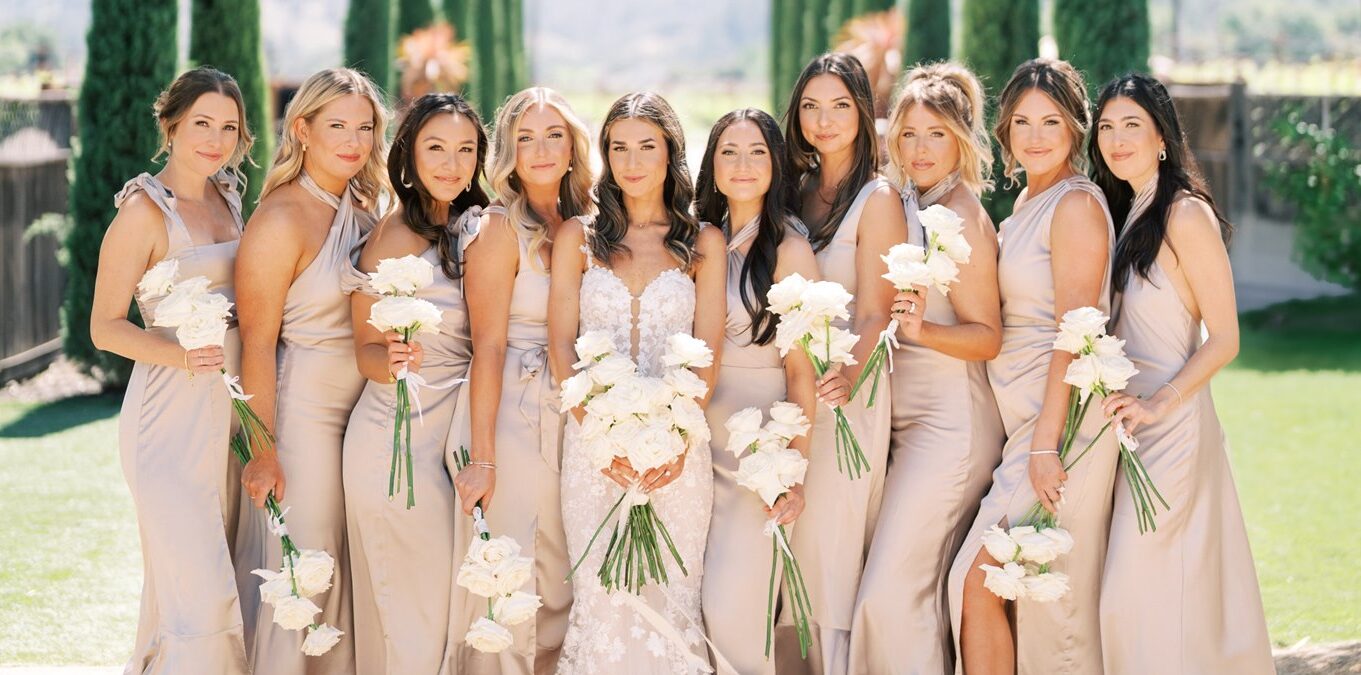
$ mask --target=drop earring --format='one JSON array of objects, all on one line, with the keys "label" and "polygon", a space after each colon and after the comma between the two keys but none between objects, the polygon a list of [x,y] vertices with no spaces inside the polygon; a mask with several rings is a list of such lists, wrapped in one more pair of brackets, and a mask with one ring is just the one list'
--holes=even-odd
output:
[{"label": "drop earring", "polygon": [[1166,161],[1167,157],[1167,153],[1165,148],[1161,149],[1158,157],[1159,161]]},{"label": "drop earring", "polygon": [[405,170],[406,169],[402,168],[400,176],[400,181],[402,186],[409,189],[413,187],[413,184],[408,181]]}]

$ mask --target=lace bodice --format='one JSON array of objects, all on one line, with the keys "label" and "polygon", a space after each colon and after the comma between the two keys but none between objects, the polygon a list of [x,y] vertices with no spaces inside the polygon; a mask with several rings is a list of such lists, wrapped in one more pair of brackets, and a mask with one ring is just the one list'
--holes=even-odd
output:
[{"label": "lace bodice", "polygon": [[650,281],[636,299],[625,284],[613,271],[590,260],[588,253],[588,268],[581,281],[579,333],[602,330],[610,334],[616,349],[629,351],[637,363],[642,374],[659,377],[662,373],[662,359],[668,338],[675,333],[692,333],[695,303],[695,286],[690,277],[678,268],[666,269]]}]

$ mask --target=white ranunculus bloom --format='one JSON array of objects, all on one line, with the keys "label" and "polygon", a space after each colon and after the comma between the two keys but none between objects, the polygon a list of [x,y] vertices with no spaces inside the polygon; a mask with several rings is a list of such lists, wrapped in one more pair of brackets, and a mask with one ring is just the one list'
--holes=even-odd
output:
[{"label": "white ranunculus bloom", "polygon": [[293,595],[292,580],[286,572],[266,569],[256,569],[251,572],[264,580],[259,589],[261,600],[266,604],[274,605]]},{"label": "white ranunculus bloom", "polygon": [[508,595],[497,598],[494,604],[492,613],[495,621],[505,626],[515,626],[535,617],[537,611],[542,605],[541,596],[521,591],[516,591]]},{"label": "white ranunculus bloom", "polygon": [[482,597],[495,597],[498,593],[498,581],[491,567],[483,563],[467,561],[460,567],[455,581],[457,585],[467,589],[473,594]]},{"label": "white ranunculus bloom", "polygon": [[294,564],[294,573],[297,579],[299,594],[305,597],[310,597],[326,591],[331,587],[335,563],[332,557],[324,550],[303,549]]},{"label": "white ranunculus bloom", "polygon": [[918,245],[906,243],[899,243],[891,247],[888,254],[880,257],[886,265],[888,271],[882,276],[892,284],[898,290],[908,290],[917,285],[930,285],[930,271],[926,264],[926,250]]},{"label": "white ranunculus bloom", "polygon": [[797,450],[786,447],[767,453],[773,455],[773,464],[780,483],[787,489],[792,486],[803,483],[809,461]]},{"label": "white ranunculus bloom", "polygon": [[996,560],[1003,563],[1015,561],[1020,548],[1007,531],[994,524],[982,536],[982,543],[987,552]]},{"label": "white ranunculus bloom", "polygon": [[1067,368],[1064,379],[1065,383],[1078,388],[1081,396],[1084,400],[1101,380],[1102,375],[1098,359],[1095,355],[1088,354],[1079,356],[1072,361]]},{"label": "white ranunculus bloom", "polygon": [[1026,572],[1023,566],[1014,562],[1009,562],[1001,567],[990,565],[979,565],[986,575],[984,583],[985,587],[999,597],[1008,600],[1014,600],[1025,597],[1026,591],[1024,580]]},{"label": "white ranunculus bloom", "polygon": [[1066,555],[1073,549],[1075,541],[1069,532],[1065,529],[1057,527],[1050,527],[1038,531],[1054,541],[1056,549],[1060,555]]},{"label": "white ranunculus bloom", "polygon": [[674,426],[690,435],[702,435],[707,437],[709,433],[708,423],[702,408],[696,399],[687,397],[678,397],[672,401],[670,408],[671,414],[671,420]]},{"label": "white ranunculus bloom", "polygon": [[970,261],[972,250],[971,246],[961,231],[956,233],[941,233],[937,235],[936,242],[937,250],[943,253],[959,264],[966,264]]},{"label": "white ranunculus bloom", "polygon": [[595,384],[588,372],[580,372],[562,381],[560,388],[560,395],[561,399],[560,412],[565,412],[582,404],[595,388]]},{"label": "white ranunculus bloom", "polygon": [[589,465],[596,471],[604,470],[611,465],[616,455],[616,446],[606,437],[582,440],[582,448],[585,453]]},{"label": "white ranunculus bloom", "polygon": [[1066,595],[1069,589],[1069,579],[1067,575],[1059,572],[1047,572],[1024,577],[1025,595],[1027,599],[1039,602],[1052,602]]},{"label": "white ranunculus bloom", "polygon": [[603,357],[585,370],[596,385],[603,387],[608,387],[619,383],[626,379],[634,377],[637,373],[637,366],[630,358],[621,354],[610,354]]},{"label": "white ranunculus bloom", "polygon": [[760,408],[748,407],[733,414],[725,421],[724,426],[728,433],[728,438],[726,450],[739,457],[753,444],[757,442],[763,418]]},{"label": "white ranunculus bloom", "polygon": [[507,628],[486,617],[481,617],[472,624],[464,639],[469,646],[483,653],[498,653],[513,645],[513,636]]},{"label": "white ranunculus bloom", "polygon": [[228,325],[226,320],[220,317],[203,314],[191,316],[176,328],[176,340],[185,350],[192,350],[212,346],[220,346],[224,344]]},{"label": "white ranunculus bloom", "polygon": [[767,294],[768,309],[773,313],[783,315],[788,313],[799,307],[804,293],[812,282],[798,274],[794,273],[773,284]]},{"label": "white ranunculus bloom", "polygon": [[801,406],[792,402],[780,401],[772,404],[770,411],[771,420],[764,426],[766,430],[788,441],[805,434],[810,429],[810,421],[804,414]]},{"label": "white ranunculus bloom", "polygon": [[1108,317],[1098,309],[1094,307],[1087,306],[1074,309],[1065,313],[1060,323],[1059,331],[1054,344],[1054,349],[1065,351],[1076,354],[1086,349],[1088,343],[1104,333]]},{"label": "white ranunculus bloom", "polygon": [[673,430],[656,425],[645,425],[636,442],[628,448],[626,455],[634,470],[641,473],[666,465],[673,461],[686,450],[685,442],[681,435]]},{"label": "white ranunculus bloom", "polygon": [[772,343],[779,349],[781,357],[786,355],[797,343],[816,329],[820,329],[824,322],[822,318],[811,312],[800,310],[794,310],[781,316],[777,325],[777,331]]},{"label": "white ranunculus bloom", "polygon": [[496,597],[510,594],[520,589],[531,579],[533,568],[533,558],[517,556],[512,558],[508,558],[495,565],[492,571],[496,581]]},{"label": "white ranunculus bloom", "polygon": [[1093,356],[1098,362],[1098,367],[1100,375],[1100,381],[1107,391],[1119,391],[1125,389],[1130,379],[1139,372],[1132,362],[1122,354],[1112,354],[1104,356],[1098,355]]},{"label": "white ranunculus bloom", "polygon": [[1098,356],[1104,357],[1124,354],[1123,348],[1125,341],[1114,336],[1108,335],[1101,335],[1093,340],[1093,352]]},{"label": "white ranunculus bloom", "polygon": [[688,398],[701,398],[708,392],[708,387],[702,378],[689,369],[675,369],[667,371],[663,379],[675,395]]},{"label": "white ranunculus bloom", "polygon": [[154,309],[153,325],[160,327],[178,327],[202,312],[198,308],[202,301],[200,296],[208,293],[209,280],[201,276],[196,276],[176,283]]},{"label": "white ranunculus bloom", "polygon": [[514,538],[507,536],[499,536],[486,540],[479,538],[474,539],[466,555],[465,559],[471,562],[493,566],[507,559],[518,557],[521,552],[521,546]]},{"label": "white ranunculus bloom", "polygon": [[171,290],[178,275],[178,269],[179,261],[175,259],[165,259],[146,271],[136,287],[136,296],[143,301],[168,294]]},{"label": "white ranunculus bloom", "polygon": [[434,268],[432,264],[417,255],[409,255],[399,258],[387,258],[379,261],[375,272],[369,275],[369,284],[377,293],[388,296],[397,295],[408,296],[433,283]]},{"label": "white ranunculus bloom", "polygon": [[740,459],[738,470],[734,477],[738,485],[756,492],[767,506],[771,506],[787,489],[780,479],[779,472],[779,459],[773,453],[763,452],[754,452]]},{"label": "white ranunculus bloom", "polygon": [[850,315],[847,307],[853,298],[849,292],[838,283],[830,281],[818,281],[811,284],[803,294],[802,309],[824,318],[849,319]]},{"label": "white ranunculus bloom", "polygon": [[1061,554],[1061,547],[1056,540],[1038,531],[1032,531],[1018,535],[1013,535],[1013,539],[1020,548],[1020,556],[1024,561],[1040,565],[1047,564],[1057,559]]},{"label": "white ranunculus bloom", "polygon": [[613,343],[608,333],[602,330],[594,330],[580,335],[574,343],[575,351],[580,360],[573,366],[578,369],[582,368],[589,364],[600,360],[606,356],[616,352]]},{"label": "white ranunculus bloom", "polygon": [[928,234],[940,234],[947,235],[962,233],[964,221],[956,212],[940,204],[935,204],[918,211],[918,217]]},{"label": "white ranunculus bloom", "polygon": [[958,264],[947,255],[937,253],[929,258],[926,263],[930,272],[931,284],[944,295],[948,295],[950,285],[958,280]]},{"label": "white ranunculus bloom", "polygon": [[310,628],[302,647],[303,653],[308,656],[319,656],[325,654],[338,643],[344,633],[328,624],[322,624],[315,628]]},{"label": "white ranunculus bloom", "polygon": [[668,337],[667,346],[663,358],[663,364],[670,368],[705,368],[713,365],[713,352],[704,341],[684,333],[678,333]]},{"label": "white ranunculus bloom", "polygon": [[309,599],[293,596],[289,596],[274,604],[273,621],[281,627],[287,630],[300,630],[309,626],[313,623],[315,616],[322,610]]},{"label": "white ranunculus bloom", "polygon": [[632,416],[628,416],[613,424],[604,436],[613,446],[615,455],[625,455],[630,447],[638,443],[647,425],[641,420]]},{"label": "white ranunculus bloom", "polygon": [[853,334],[846,330],[833,327],[828,331],[814,331],[809,344],[809,349],[814,356],[829,363],[840,363],[846,365],[856,365],[856,359],[851,355],[851,350],[859,340],[859,336]]},{"label": "white ranunculus bloom", "polygon": [[372,305],[368,323],[381,332],[416,327],[418,332],[427,333],[437,333],[443,316],[438,307],[428,301],[408,296],[385,296]]}]

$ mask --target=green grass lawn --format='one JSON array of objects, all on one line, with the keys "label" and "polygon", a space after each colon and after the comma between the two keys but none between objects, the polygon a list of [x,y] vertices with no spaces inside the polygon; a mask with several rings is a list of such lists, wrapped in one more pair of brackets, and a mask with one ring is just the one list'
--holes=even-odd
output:
[{"label": "green grass lawn", "polygon": [[[1361,639],[1361,585],[1353,562],[1361,559],[1361,538],[1355,534],[1361,498],[1361,295],[1347,298],[1286,304],[1244,316],[1242,350],[1239,359],[1214,381],[1219,412],[1230,437],[1232,458],[1255,556],[1273,641],[1286,646],[1307,636],[1316,642]],[[127,657],[135,628],[142,566],[131,503],[118,461],[116,417],[120,400],[107,396],[73,399],[46,406],[0,404],[0,509],[6,520],[0,552],[0,664],[119,664]]]}]

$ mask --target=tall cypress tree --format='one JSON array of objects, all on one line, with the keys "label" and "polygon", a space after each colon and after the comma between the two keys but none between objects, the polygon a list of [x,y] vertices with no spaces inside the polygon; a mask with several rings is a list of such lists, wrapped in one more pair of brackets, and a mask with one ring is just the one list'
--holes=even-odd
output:
[{"label": "tall cypress tree", "polygon": [[[978,76],[988,94],[988,117],[990,125],[995,118],[996,98],[1018,65],[1038,55],[1039,25],[1039,8],[1037,0],[965,0],[963,16],[963,35],[961,49],[963,59]],[[998,173],[995,191],[985,200],[989,213],[997,224],[1010,213],[1011,206],[1020,190],[1007,186],[1007,180]],[[1000,149],[994,141],[994,168],[1000,172]]]},{"label": "tall cypress tree", "polygon": [[471,42],[472,54],[469,70],[471,76],[465,93],[484,118],[490,118],[508,97],[525,86],[528,76],[523,33],[523,12],[520,0],[447,0],[446,15],[456,27],[457,38]]},{"label": "tall cypress tree", "polygon": [[270,104],[270,92],[263,57],[259,0],[194,0],[191,17],[190,60],[196,65],[207,65],[232,75],[237,81],[244,97],[246,121],[256,137],[250,159],[241,166],[247,177],[247,191],[242,202],[247,216],[253,209],[273,154],[274,141],[272,108]]},{"label": "tall cypress tree", "polygon": [[396,34],[399,38],[410,34],[417,30],[424,28],[434,23],[435,19],[434,8],[432,0],[399,0],[397,11]]},{"label": "tall cypress tree", "polygon": [[396,58],[395,29],[395,14],[393,0],[350,0],[344,27],[344,62],[346,66],[365,72],[379,89],[390,97],[395,93],[394,65]]},{"label": "tall cypress tree", "polygon": [[779,7],[778,11],[772,12],[772,76],[771,89],[773,101],[772,109],[778,115],[783,114],[793,85],[805,62],[803,43],[803,16],[808,0],[788,0],[775,2],[772,8]]},{"label": "tall cypress tree", "polygon": [[1061,56],[1082,72],[1091,91],[1095,92],[1106,82],[1120,75],[1134,71],[1147,71],[1148,65],[1150,35],[1147,0],[1106,0],[1100,3],[1081,2],[1077,0],[1055,0],[1054,13],[1054,32]]},{"label": "tall cypress tree", "polygon": [[92,0],[91,24],[87,33],[87,63],[79,95],[78,133],[79,147],[74,164],[74,177],[68,206],[73,223],[63,245],[68,256],[63,315],[65,353],[82,366],[99,366],[112,382],[124,383],[131,365],[125,359],[94,349],[89,336],[90,313],[99,251],[104,232],[115,214],[112,198],[125,182],[144,170],[155,170],[150,158],[158,145],[157,128],[151,115],[151,104],[176,75],[177,49],[177,0]]},{"label": "tall cypress tree", "polygon": [[907,28],[903,53],[903,63],[905,69],[917,63],[949,60],[950,56],[951,34],[951,9],[949,0],[910,0],[908,5]]}]

